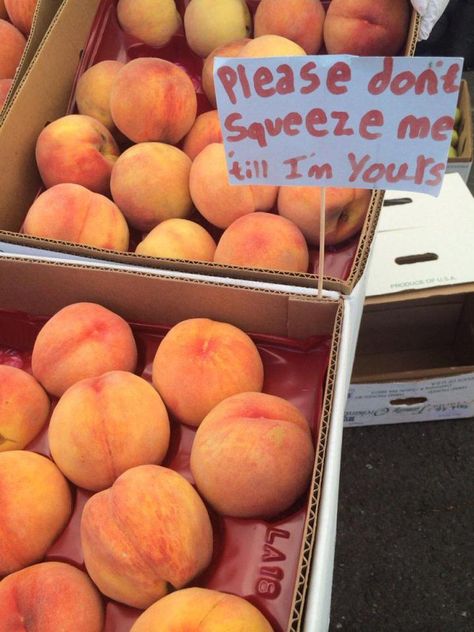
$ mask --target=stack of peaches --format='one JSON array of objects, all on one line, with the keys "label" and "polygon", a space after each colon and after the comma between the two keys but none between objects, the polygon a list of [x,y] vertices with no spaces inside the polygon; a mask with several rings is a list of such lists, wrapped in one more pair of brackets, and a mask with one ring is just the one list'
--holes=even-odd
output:
[{"label": "stack of peaches", "polygon": [[37,0],[0,0],[0,110],[2,109],[9,91],[17,68],[19,64],[25,48],[27,39],[31,29],[33,17],[37,2]]},{"label": "stack of peaches", "polygon": [[[218,516],[275,519],[306,493],[313,469],[315,451],[309,423],[299,409],[285,399],[263,392],[265,370],[258,347],[248,335],[234,325],[204,318],[186,319],[171,327],[160,341],[152,362],[151,383],[137,374],[137,344],[131,327],[120,315],[96,303],[74,303],[58,311],[41,327],[35,339],[31,357],[31,373],[13,366],[0,365],[0,573],[0,629],[36,632],[102,632],[104,624],[103,596],[144,611],[131,626],[132,632],[186,630],[271,632],[272,626],[256,607],[239,596],[187,585],[210,565],[216,540],[208,508]],[[64,532],[73,511],[71,484],[88,492],[80,523],[80,548],[86,571],[61,561],[42,561],[56,539]],[[195,429],[189,460],[193,485],[179,472],[162,465],[170,449],[170,424],[185,424]],[[47,423],[48,458],[28,448]]]},{"label": "stack of peaches", "polygon": [[[118,0],[114,8],[121,32],[154,51],[154,56],[139,57],[128,61],[104,60],[89,67],[76,82],[75,102],[78,113],[66,115],[45,127],[37,139],[35,159],[46,190],[37,197],[27,214],[22,229],[25,234],[154,257],[200,261],[255,268],[306,273],[310,266],[310,248],[318,249],[320,234],[321,191],[319,187],[229,185],[226,161],[213,84],[213,61],[216,56],[249,57],[290,56],[327,52],[368,55],[395,54],[401,50],[407,35],[410,11],[409,0],[332,0],[326,12],[319,0],[263,0],[247,4],[244,0],[191,0],[178,10],[174,0]],[[370,192],[366,190],[328,188],[326,196],[326,245],[342,244],[360,232],[369,206]],[[160,50],[184,35],[190,54],[200,61],[203,74],[198,82],[181,65],[159,57]],[[206,96],[206,108],[198,108],[197,92]]]}]

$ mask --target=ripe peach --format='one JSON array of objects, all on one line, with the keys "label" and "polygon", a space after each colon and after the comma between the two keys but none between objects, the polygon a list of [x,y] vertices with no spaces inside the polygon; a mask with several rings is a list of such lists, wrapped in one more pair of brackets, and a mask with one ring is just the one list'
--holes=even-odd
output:
[{"label": "ripe peach", "polygon": [[38,0],[4,0],[6,10],[11,21],[16,27],[26,35],[28,35],[31,29],[34,14]]},{"label": "ripe peach", "polygon": [[267,394],[250,392],[233,395],[215,406],[202,422],[197,431],[192,447],[190,463],[193,476],[199,491],[219,514],[243,518],[260,517],[271,518],[286,510],[303,494],[309,483],[314,461],[314,450],[309,426],[305,418],[297,408],[282,398]]},{"label": "ripe peach", "polygon": [[233,325],[204,318],[195,318],[182,321],[170,329],[159,345],[153,362],[152,375],[153,384],[160,394],[169,410],[181,421],[192,426],[198,426],[210,410],[219,402],[231,395],[248,390],[261,392],[263,385],[263,365],[257,347],[246,333]]},{"label": "ripe peach", "polygon": [[215,143],[222,143],[223,139],[219,118],[217,110],[212,110],[203,113],[197,117],[191,129],[185,137],[183,143],[183,150],[192,161],[208,144]]},{"label": "ripe peach", "polygon": [[305,50],[298,44],[280,35],[268,34],[256,37],[248,42],[241,50],[239,57],[264,57],[287,56],[295,56],[306,55]]},{"label": "ripe peach", "polygon": [[[370,190],[326,187],[326,210],[325,241],[326,245],[334,245],[348,239],[359,232],[365,220],[369,205],[371,194]],[[280,187],[278,198],[278,208],[280,215],[294,222],[301,230],[309,243],[318,246],[320,239],[321,191],[320,187],[303,186],[285,187]]]},{"label": "ripe peach", "polygon": [[79,381],[68,389],[61,397],[52,414],[48,432],[49,447],[55,463],[67,478],[80,487],[90,490],[97,491],[110,487],[118,476],[131,467],[149,463],[161,464],[168,449],[170,434],[168,415],[160,396],[148,382],[132,373],[121,371],[110,371],[100,376]]},{"label": "ripe peach", "polygon": [[204,61],[202,72],[202,88],[210,103],[215,107],[216,105],[216,99],[213,75],[215,57],[238,57],[244,45],[248,43],[251,40],[248,38],[243,38],[218,47],[211,51]]},{"label": "ripe peach", "polygon": [[175,144],[181,140],[190,129],[196,117],[197,107],[197,99],[192,81],[182,68],[166,60],[148,57],[135,59],[129,62],[119,71],[111,91],[110,104],[112,119],[119,130],[128,138],[136,143],[148,141],[161,141],[166,143]]},{"label": "ripe peach", "polygon": [[119,208],[105,196],[90,191],[81,185],[64,183],[56,185],[45,191],[35,200],[28,211],[23,224],[22,232],[29,235],[84,244],[94,247],[122,251],[127,251],[129,242],[129,230],[125,219]]},{"label": "ripe peach", "polygon": [[316,54],[321,47],[323,38],[323,25],[325,17],[325,11],[320,0],[261,0],[257,7],[254,19],[254,31],[255,37],[270,34],[282,36],[300,45],[307,54]]},{"label": "ripe peach", "polygon": [[381,55],[394,55],[399,53],[407,37],[410,14],[410,3],[406,0],[382,0],[375,2],[368,0],[332,0],[328,8],[324,28],[324,40],[328,54],[346,54],[374,56]]},{"label": "ripe peach", "polygon": [[161,630],[184,630],[188,632],[236,632],[240,630],[248,632],[272,632],[272,627],[256,607],[241,597],[215,590],[193,587],[179,590],[164,597],[147,609],[137,620],[132,627],[130,632],[151,632]]},{"label": "ripe peach", "polygon": [[111,370],[135,371],[137,359],[137,349],[133,334],[128,323],[115,313],[106,308],[94,303],[81,302],[68,305],[60,310],[47,321],[38,334],[32,352],[32,373],[48,392],[59,397],[71,386],[80,380],[97,376]]},{"label": "ripe peach", "polygon": [[0,611],[2,615],[2,629],[35,632],[102,632],[104,623],[104,609],[100,594],[86,574],[73,566],[65,563],[52,561],[33,565],[11,574],[0,582]]},{"label": "ripe peach", "polygon": [[185,153],[176,147],[164,143],[147,142],[137,144],[129,148],[119,157],[112,171],[111,182],[112,197],[132,226],[142,231],[149,231],[160,222],[172,218],[184,218],[190,215],[192,210],[192,203],[189,190],[189,178],[191,161]]},{"label": "ripe peach", "polygon": [[95,192],[104,193],[109,192],[110,176],[113,165],[119,154],[119,150],[115,141],[108,129],[92,117],[79,114],[71,114],[57,119],[45,127],[39,135],[36,144],[36,160],[41,177],[46,187],[61,183],[72,183],[79,184]]},{"label": "ripe peach", "polygon": [[0,365],[0,452],[11,450],[18,450],[24,448],[40,431],[48,419],[50,404],[47,394],[33,376],[21,369],[5,365]]},{"label": "ripe peach", "polygon": [[184,17],[184,24],[187,43],[191,50],[202,57],[206,56],[217,47],[221,46],[250,35],[252,27],[252,19],[245,0],[198,0],[191,0],[187,6]]},{"label": "ripe peach", "polygon": [[222,264],[276,270],[299,272],[306,272],[308,267],[309,259],[308,249],[303,234],[295,224],[286,218],[271,214],[258,212],[239,218],[226,229],[219,240],[215,253],[214,262]]},{"label": "ripe peach", "polygon": [[201,226],[195,222],[184,219],[169,219],[160,223],[138,244],[135,252],[138,254],[164,258],[209,261],[213,260],[216,244],[210,234]]},{"label": "ripe peach", "polygon": [[16,450],[0,453],[0,486],[2,497],[2,516],[0,522],[0,576],[9,574],[40,560],[57,537],[64,529],[72,511],[72,502],[70,490],[66,480],[53,462],[47,458],[31,451]]},{"label": "ripe peach", "polygon": [[81,539],[85,564],[89,574],[102,593],[116,600],[137,608],[146,608],[167,593],[170,585],[175,588],[182,588],[207,567],[211,561],[213,545],[212,527],[205,505],[190,483],[181,475],[173,470],[156,465],[143,465],[129,469],[117,479],[111,488],[96,494],[88,500],[83,510],[81,526]]},{"label": "ripe peach", "polygon": [[26,43],[24,36],[15,26],[6,20],[0,19],[0,79],[10,79],[14,77],[17,68],[20,62]]},{"label": "ripe peach", "polygon": [[125,64],[120,61],[106,60],[93,65],[86,70],[80,77],[77,83],[75,96],[77,108],[80,114],[88,115],[94,118],[104,125],[109,131],[114,131],[115,126],[112,119],[110,111],[110,95],[113,83],[119,71]]},{"label": "ripe peach", "polygon": [[119,0],[117,7],[117,15],[120,26],[125,32],[150,46],[161,47],[166,45],[181,27],[182,21],[174,0]]},{"label": "ripe peach", "polygon": [[9,78],[7,79],[0,79],[0,112],[3,107],[6,101],[7,96],[9,92],[11,86],[13,82],[13,79]]}]

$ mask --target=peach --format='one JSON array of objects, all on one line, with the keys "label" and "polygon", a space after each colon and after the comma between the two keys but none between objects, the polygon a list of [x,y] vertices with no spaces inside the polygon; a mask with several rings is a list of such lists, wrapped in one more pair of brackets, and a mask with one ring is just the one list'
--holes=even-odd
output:
[{"label": "peach", "polygon": [[183,144],[183,150],[192,161],[208,144],[215,143],[221,143],[223,140],[219,117],[217,110],[212,110],[203,113],[197,117],[192,127],[184,139]]},{"label": "peach", "polygon": [[205,261],[212,261],[216,247],[216,243],[209,233],[200,225],[192,221],[178,218],[163,221],[150,232],[137,246],[136,250],[137,254],[163,258]]},{"label": "peach", "polygon": [[64,183],[55,185],[38,196],[28,211],[22,227],[22,233],[50,239],[63,240],[88,245],[94,247],[122,251],[127,251],[129,242],[129,230],[125,219],[119,208],[105,196],[97,193],[93,193],[81,185]]},{"label": "peach", "polygon": [[224,515],[242,518],[273,518],[290,507],[307,489],[311,476],[315,456],[309,425],[300,411],[288,401],[273,395],[249,392],[235,395],[226,399],[213,408],[198,427],[192,447],[190,460],[191,470],[198,490],[217,512]]},{"label": "peach", "polygon": [[21,31],[26,35],[28,35],[31,29],[34,14],[38,0],[4,0],[5,7],[12,23]]},{"label": "peach", "polygon": [[221,401],[231,395],[249,390],[254,391],[262,391],[264,374],[263,365],[257,348],[249,336],[240,329],[228,323],[202,318],[191,318],[183,321],[171,328],[160,343],[153,362],[152,373],[153,384],[162,397],[169,411],[181,421],[192,426],[198,426],[211,409]]},{"label": "peach", "polygon": [[10,79],[14,77],[17,68],[20,62],[26,43],[24,36],[15,26],[6,20],[0,19],[0,79]]},{"label": "peach", "polygon": [[35,632],[102,632],[104,624],[104,609],[100,594],[86,574],[73,566],[65,563],[52,561],[36,564],[11,574],[0,582],[0,608],[3,630],[9,630]]},{"label": "peach", "polygon": [[305,239],[299,228],[292,222],[286,218],[271,214],[258,212],[239,218],[224,231],[218,243],[214,258],[216,263],[254,268],[298,272],[306,272],[309,264],[309,254]]},{"label": "peach", "polygon": [[256,37],[248,42],[241,50],[239,57],[264,57],[287,56],[297,56],[306,55],[305,50],[298,44],[283,36],[271,34]]},{"label": "peach", "polygon": [[184,16],[184,23],[186,40],[191,50],[201,57],[205,57],[217,47],[245,37],[251,35],[252,19],[245,0],[197,0],[191,0],[187,6]]},{"label": "peach", "polygon": [[134,371],[137,363],[137,350],[134,337],[129,324],[117,314],[99,304],[84,302],[70,304],[58,311],[46,322],[37,335],[32,352],[32,373],[48,392],[59,397],[73,384],[83,379],[95,377],[112,370]]},{"label": "peach", "polygon": [[125,64],[120,61],[106,60],[93,65],[86,70],[79,78],[77,83],[75,96],[77,108],[79,113],[93,117],[108,129],[113,132],[115,128],[110,111],[110,95],[113,83],[119,71]]},{"label": "peach", "polygon": [[327,52],[331,54],[346,54],[374,56],[394,55],[400,52],[407,38],[410,15],[410,3],[406,0],[380,0],[376,3],[369,0],[332,0],[328,8],[324,28],[324,40]]},{"label": "peach", "polygon": [[30,565],[42,559],[51,545],[64,529],[72,511],[72,500],[68,483],[54,463],[45,457],[30,451],[22,450],[0,452],[0,482],[2,513],[0,524],[0,576],[6,575]]},{"label": "peach", "polygon": [[[326,207],[325,241],[326,245],[333,245],[343,242],[356,234],[361,229],[366,217],[370,200],[371,190],[326,187]],[[278,210],[281,216],[285,217],[295,223],[303,233],[310,244],[319,245],[320,239],[321,189],[317,187],[305,186],[284,186],[279,189],[278,200]]]},{"label": "peach", "polygon": [[185,153],[176,147],[164,143],[148,142],[137,144],[129,148],[119,157],[112,171],[111,182],[111,191],[113,199],[132,226],[142,231],[149,231],[160,222],[172,218],[185,218],[191,214],[192,204],[189,188],[189,178],[191,161]]},{"label": "peach", "polygon": [[148,382],[132,373],[121,371],[110,371],[100,376],[79,381],[68,389],[61,397],[52,414],[48,432],[49,445],[52,457],[59,468],[68,479],[80,487],[94,491],[99,491],[111,486],[117,477],[131,467],[149,463],[162,463],[168,449],[170,434],[168,415],[160,396]]},{"label": "peach", "polygon": [[238,57],[244,45],[245,45],[251,40],[248,38],[242,38],[216,48],[209,53],[204,62],[202,70],[202,88],[212,106],[216,106],[216,99],[213,74],[215,57]]},{"label": "peach", "polygon": [[95,192],[104,193],[109,192],[110,176],[113,165],[119,154],[118,146],[107,128],[98,121],[89,116],[78,114],[71,114],[57,119],[45,127],[39,135],[36,144],[36,160],[41,177],[46,187],[50,187],[61,183],[72,183],[79,184]]},{"label": "peach", "polygon": [[321,47],[323,38],[323,25],[325,17],[325,11],[320,0],[261,0],[257,7],[254,19],[254,31],[255,37],[271,34],[282,36],[300,45],[307,54],[316,54]]},{"label": "peach", "polygon": [[119,130],[128,138],[136,143],[148,141],[160,141],[171,144],[179,142],[191,128],[196,117],[197,107],[197,99],[192,81],[182,68],[166,60],[148,57],[149,58],[138,58],[128,62],[119,72],[112,88],[110,99],[110,108],[113,121]]},{"label": "peach", "polygon": [[3,107],[5,103],[12,84],[13,83],[13,79],[9,78],[11,79],[0,79],[0,112]]},{"label": "peach", "polygon": [[213,547],[213,536],[211,522],[204,503],[190,483],[180,474],[170,469],[157,465],[141,465],[128,470],[117,479],[111,488],[98,493],[88,500],[83,511],[81,525],[81,539],[85,564],[89,574],[102,593],[111,598],[131,606],[144,609],[166,594],[170,586],[178,589],[185,586],[208,566],[211,560]]},{"label": "peach", "polygon": [[47,421],[50,408],[50,402],[46,393],[33,376],[21,369],[5,365],[0,365],[0,452],[11,450],[18,450],[24,448],[29,442],[35,438]]},{"label": "peach", "polygon": [[119,0],[117,7],[117,15],[120,26],[125,32],[150,46],[161,47],[166,45],[181,27],[182,21],[174,0]]},{"label": "peach", "polygon": [[167,630],[182,630],[188,632],[236,632],[240,631],[253,632],[272,632],[272,627],[256,607],[241,597],[219,591],[196,587],[179,590],[164,597],[148,608],[136,621],[133,625],[130,632],[155,632]]}]

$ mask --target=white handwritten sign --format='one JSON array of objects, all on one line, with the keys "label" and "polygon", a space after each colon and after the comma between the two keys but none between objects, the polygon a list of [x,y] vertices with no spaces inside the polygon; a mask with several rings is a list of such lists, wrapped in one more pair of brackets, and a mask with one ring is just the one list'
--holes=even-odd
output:
[{"label": "white handwritten sign", "polygon": [[214,73],[218,108],[227,156],[230,181],[235,184],[260,184],[338,186],[411,190],[438,195],[445,171],[462,71],[462,58],[361,57],[324,55],[317,56],[266,58],[215,58]]}]

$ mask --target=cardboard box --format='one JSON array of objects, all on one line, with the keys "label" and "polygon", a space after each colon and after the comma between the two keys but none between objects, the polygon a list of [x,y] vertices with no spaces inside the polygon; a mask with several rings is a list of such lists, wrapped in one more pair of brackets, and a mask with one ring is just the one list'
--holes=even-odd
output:
[{"label": "cardboard box", "polygon": [[0,108],[0,126],[10,105],[16,94],[18,88],[29,68],[43,39],[47,33],[50,25],[59,7],[65,0],[38,0],[33,18],[31,30],[28,36],[26,46],[14,77],[13,82],[6,99],[3,108]]},{"label": "cardboard box", "polygon": [[[180,271],[310,287],[318,287],[316,255],[312,273],[304,274],[258,270],[239,267],[140,256],[132,253],[120,253],[69,243],[31,237],[20,234],[21,226],[27,210],[40,190],[41,184],[34,157],[34,149],[37,136],[47,123],[65,114],[74,101],[69,102],[76,74],[82,72],[94,59],[96,47],[86,45],[93,23],[96,35],[101,32],[108,19],[111,0],[84,0],[80,3],[66,0],[62,5],[50,30],[18,93],[14,106],[10,108],[0,132],[0,163],[6,166],[0,176],[0,240],[7,242],[69,253],[109,261]],[[339,247],[326,249],[324,283],[325,289],[350,293],[364,271],[383,197],[383,191],[373,191],[365,222],[360,234]],[[405,49],[406,56],[414,54],[420,16],[413,12]],[[46,95],[38,100],[39,93]],[[84,49],[79,69],[78,63]]]},{"label": "cardboard box", "polygon": [[458,127],[459,139],[457,148],[458,156],[449,158],[446,169],[446,173],[459,173],[465,182],[468,181],[472,166],[473,160],[473,143],[472,112],[471,101],[468,84],[466,80],[462,80],[458,101],[458,106],[461,113],[461,118]]},{"label": "cardboard box", "polygon": [[[474,235],[474,200],[459,174],[446,175],[440,198],[405,193],[413,198],[413,204],[384,207],[368,271],[367,293],[345,416],[345,426],[351,426],[474,417],[474,253],[472,246]],[[387,192],[387,199],[400,197],[400,192]]]},{"label": "cardboard box", "polygon": [[[233,287],[217,282],[190,281],[135,272],[119,271],[92,266],[0,256],[0,316],[3,324],[0,328],[0,345],[17,346],[26,350],[33,340],[32,329],[40,316],[48,316],[67,304],[79,301],[99,302],[134,323],[171,325],[185,318],[204,316],[229,322],[258,336],[275,337],[278,345],[292,344],[290,339],[304,341],[305,345],[321,338],[326,339],[328,368],[324,381],[321,411],[316,439],[316,456],[311,486],[301,521],[301,542],[291,554],[291,538],[279,563],[266,558],[259,546],[249,548],[249,540],[243,539],[245,550],[258,552],[246,562],[246,585],[253,587],[269,613],[276,613],[282,606],[277,593],[267,587],[279,579],[289,615],[287,630],[314,629],[311,623],[307,628],[303,616],[316,534],[325,528],[318,519],[332,408],[344,307],[342,299],[316,299],[290,293]],[[5,312],[16,312],[13,320],[21,320],[21,313],[29,314],[26,320],[28,331],[19,331],[13,326],[13,335],[5,325]],[[291,360],[284,373],[285,380],[297,385],[301,382],[292,378]],[[287,565],[292,555],[297,572],[289,573]],[[278,529],[285,529],[287,518],[278,518]],[[307,380],[314,380],[313,373],[306,370]],[[265,574],[259,578],[263,560]],[[292,513],[287,519],[295,521]],[[293,346],[290,356],[296,353]]]}]

